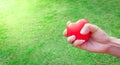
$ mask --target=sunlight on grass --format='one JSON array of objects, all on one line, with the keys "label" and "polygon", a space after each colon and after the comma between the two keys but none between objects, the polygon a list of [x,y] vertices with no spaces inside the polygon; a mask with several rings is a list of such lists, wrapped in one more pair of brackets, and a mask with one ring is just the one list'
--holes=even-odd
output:
[{"label": "sunlight on grass", "polygon": [[[0,10],[1,8],[0,14],[1,12],[3,22],[0,23],[4,23],[7,28],[8,32],[7,32],[9,37],[11,37],[8,39],[12,41],[14,38],[14,42],[16,40],[17,42],[22,41],[25,39],[25,38],[28,39],[28,38],[25,37],[31,37],[32,36],[32,32],[31,31],[33,26],[34,28],[33,24],[36,23],[32,20],[31,19],[32,15],[32,11],[31,13],[32,9],[31,4],[34,4],[32,0],[32,3],[31,1],[27,1],[27,0],[26,1],[14,0],[12,1],[8,0],[6,1],[7,0],[0,2],[0,7],[1,5]],[[26,40],[23,42],[27,41],[27,42],[30,40]],[[23,40],[19,40],[22,39],[23,39]]]}]

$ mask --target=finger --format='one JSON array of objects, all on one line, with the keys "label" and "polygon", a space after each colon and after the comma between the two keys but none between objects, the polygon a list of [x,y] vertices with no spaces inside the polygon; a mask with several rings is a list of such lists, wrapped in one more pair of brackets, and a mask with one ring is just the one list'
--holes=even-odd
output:
[{"label": "finger", "polygon": [[87,23],[87,25],[86,23],[80,32],[82,34],[86,34],[90,32],[94,33],[100,28],[98,26],[91,24]]},{"label": "finger", "polygon": [[89,21],[85,19],[81,19],[77,21],[77,23],[81,21],[87,21],[87,22]]},{"label": "finger", "polygon": [[76,36],[75,38],[75,35],[73,35],[69,37],[68,36],[67,41],[72,44],[75,40]]},{"label": "finger", "polygon": [[68,21],[66,25],[69,26],[71,23],[71,21]]},{"label": "finger", "polygon": [[[67,37],[67,30],[66,28],[63,32],[63,35]],[[68,21],[66,24],[67,27],[71,22],[72,21]]]},{"label": "finger", "polygon": [[80,46],[86,41],[84,40],[75,40],[73,44],[73,46],[77,47],[75,48],[80,48]]},{"label": "finger", "polygon": [[66,28],[63,32],[63,35],[67,37],[67,30]]},{"label": "finger", "polygon": [[[66,28],[63,32],[63,35],[67,37],[67,30]],[[66,24],[68,27],[71,23],[71,21],[68,21]]]}]

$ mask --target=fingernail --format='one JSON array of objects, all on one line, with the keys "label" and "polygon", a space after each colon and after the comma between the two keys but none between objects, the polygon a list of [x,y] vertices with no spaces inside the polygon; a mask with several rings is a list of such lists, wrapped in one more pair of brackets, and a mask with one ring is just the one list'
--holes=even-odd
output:
[{"label": "fingernail", "polygon": [[67,26],[72,22],[68,21],[67,24]]},{"label": "fingernail", "polygon": [[76,40],[76,43],[84,43],[86,41],[84,40]]},{"label": "fingernail", "polygon": [[81,29],[80,33],[83,34],[87,34],[89,30],[88,29],[88,25],[86,23],[82,29]]},{"label": "fingernail", "polygon": [[86,41],[84,40],[76,40],[73,44],[75,47],[80,48],[81,44],[82,44]]},{"label": "fingernail", "polygon": [[83,28],[80,32],[82,34],[86,33],[85,32]]},{"label": "fingernail", "polygon": [[73,35],[68,38],[70,39],[75,39],[75,35]]},{"label": "fingernail", "polygon": [[71,43],[75,40],[75,36],[73,35],[69,37],[67,38],[69,39],[67,39],[69,43]]},{"label": "fingernail", "polygon": [[75,35],[70,36],[73,37],[75,38]]}]

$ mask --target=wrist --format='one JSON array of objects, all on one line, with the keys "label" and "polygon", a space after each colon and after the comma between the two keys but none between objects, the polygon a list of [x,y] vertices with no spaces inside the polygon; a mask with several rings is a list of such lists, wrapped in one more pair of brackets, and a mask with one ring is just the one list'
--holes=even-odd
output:
[{"label": "wrist", "polygon": [[113,37],[109,37],[109,40],[107,44],[109,45],[108,49],[107,49],[106,53],[112,55],[119,57],[120,57],[120,39],[115,38]]}]

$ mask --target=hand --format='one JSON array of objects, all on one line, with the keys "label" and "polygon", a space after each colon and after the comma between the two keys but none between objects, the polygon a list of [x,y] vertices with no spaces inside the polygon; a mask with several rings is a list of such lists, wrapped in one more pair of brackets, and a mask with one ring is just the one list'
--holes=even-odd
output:
[{"label": "hand", "polygon": [[[94,52],[105,53],[109,47],[109,43],[108,45],[109,40],[109,36],[101,29],[97,26],[92,24],[88,24],[90,23],[86,24],[85,25],[80,32],[82,34],[86,34],[90,32],[92,33],[88,41],[85,42],[85,40],[75,40],[75,35],[71,36],[67,38],[68,42],[70,43],[77,48],[79,48],[89,51]],[[67,37],[67,30],[65,29],[63,33],[63,35]],[[68,22],[67,25],[70,25],[72,23]]]}]

